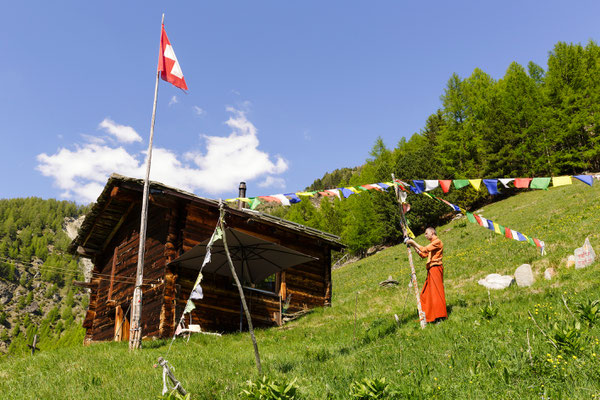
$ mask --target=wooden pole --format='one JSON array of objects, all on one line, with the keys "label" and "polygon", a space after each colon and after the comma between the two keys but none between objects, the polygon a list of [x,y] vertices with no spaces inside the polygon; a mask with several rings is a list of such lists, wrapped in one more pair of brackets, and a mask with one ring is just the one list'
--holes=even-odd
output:
[{"label": "wooden pole", "polygon": [[[146,160],[146,173],[144,183],[139,238],[139,244],[135,287],[132,300],[131,309],[130,339],[129,344],[130,351],[131,350],[140,348],[141,344],[142,331],[141,327],[142,303],[142,292],[141,288],[143,280],[144,257],[147,225],[148,204],[149,192],[149,178],[151,166],[151,160],[157,101],[159,78],[160,72],[157,67],[154,98],[149,143]],[[161,25],[161,37],[162,35],[162,26],[164,23],[164,15],[163,13]]]},{"label": "wooden pole", "polygon": [[36,350],[39,351],[40,349],[36,347],[37,345],[38,336],[36,333],[33,338],[33,340],[32,345],[29,345],[27,346],[31,348],[31,355],[33,356]]},{"label": "wooden pole", "polygon": [[[426,326],[427,322],[426,321],[425,314],[422,309],[415,268],[412,257],[412,253],[411,248],[407,245],[407,250],[409,263],[411,270],[411,280],[414,290],[417,304],[417,308],[419,317],[420,325],[422,329]],[[404,208],[400,197],[399,188],[395,178],[394,174],[392,174],[392,180],[394,185],[396,197],[398,202],[401,214],[401,225],[403,232],[403,234],[406,238],[408,235],[407,225],[405,217]]]},{"label": "wooden pole", "polygon": [[357,319],[357,315],[358,297],[358,292],[356,292],[355,297],[355,302],[354,321],[354,340],[356,343],[356,337]]},{"label": "wooden pole", "polygon": [[223,204],[221,200],[220,205],[220,218],[219,220],[221,229],[223,233],[223,244],[231,273],[234,279],[238,289],[242,304],[247,320],[249,330],[253,344],[256,364],[259,374],[262,375],[262,370],[258,346],[254,333],[252,321],[247,305],[241,284],[236,273],[230,254],[227,243],[224,222],[224,217],[225,213]]}]

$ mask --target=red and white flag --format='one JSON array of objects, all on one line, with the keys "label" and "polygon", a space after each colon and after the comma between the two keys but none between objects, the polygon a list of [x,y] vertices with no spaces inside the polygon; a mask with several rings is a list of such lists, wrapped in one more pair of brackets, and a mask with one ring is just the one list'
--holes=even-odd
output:
[{"label": "red and white flag", "polygon": [[158,69],[161,73],[161,78],[166,81],[181,89],[188,90],[181,68],[168,38],[163,23],[160,44],[160,52],[159,56]]}]

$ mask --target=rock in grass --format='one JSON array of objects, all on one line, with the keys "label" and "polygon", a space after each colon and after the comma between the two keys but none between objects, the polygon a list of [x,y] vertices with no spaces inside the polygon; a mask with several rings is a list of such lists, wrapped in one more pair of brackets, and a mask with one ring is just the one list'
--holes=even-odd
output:
[{"label": "rock in grass", "polygon": [[554,268],[550,267],[551,268],[547,268],[544,273],[544,277],[546,280],[550,280],[556,275],[556,271]]},{"label": "rock in grass", "polygon": [[514,277],[507,275],[502,275],[494,273],[495,274],[488,274],[485,278],[478,281],[478,284],[483,286],[489,289],[504,289],[510,286],[514,281]]},{"label": "rock in grass", "polygon": [[527,264],[523,264],[517,268],[515,272],[515,278],[516,282],[519,287],[528,287],[532,285],[535,281],[531,265]]},{"label": "rock in grass", "polygon": [[391,275],[390,275],[387,280],[381,281],[379,284],[380,286],[385,287],[393,286],[397,286],[399,283],[398,281],[393,279]]},{"label": "rock in grass", "polygon": [[589,238],[586,238],[584,245],[580,248],[575,249],[574,256],[575,254],[575,268],[580,269],[584,268],[592,264],[595,260],[595,253],[589,241]]}]

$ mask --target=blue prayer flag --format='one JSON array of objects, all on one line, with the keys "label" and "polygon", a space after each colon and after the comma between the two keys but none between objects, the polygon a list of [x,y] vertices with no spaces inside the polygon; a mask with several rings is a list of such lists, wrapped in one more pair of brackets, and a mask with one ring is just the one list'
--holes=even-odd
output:
[{"label": "blue prayer flag", "polygon": [[483,182],[487,188],[487,189],[490,194],[490,195],[494,195],[499,194],[497,187],[498,180],[496,179],[483,179]]},{"label": "blue prayer flag", "polygon": [[350,196],[354,194],[354,192],[346,188],[338,188],[339,191],[340,189],[342,193],[344,197],[344,198],[348,198]]},{"label": "blue prayer flag", "polygon": [[577,176],[572,176],[575,178],[587,184],[587,185],[592,186],[593,182],[593,177],[590,175],[575,175]]},{"label": "blue prayer flag", "polygon": [[[419,192],[418,193],[421,193],[425,191],[425,184],[424,180],[413,180],[414,185],[418,188]],[[414,192],[416,193],[418,192]]]},{"label": "blue prayer flag", "polygon": [[294,204],[299,202],[302,200],[294,193],[286,193],[288,194],[284,194],[284,196],[289,197],[289,200],[291,204]]}]

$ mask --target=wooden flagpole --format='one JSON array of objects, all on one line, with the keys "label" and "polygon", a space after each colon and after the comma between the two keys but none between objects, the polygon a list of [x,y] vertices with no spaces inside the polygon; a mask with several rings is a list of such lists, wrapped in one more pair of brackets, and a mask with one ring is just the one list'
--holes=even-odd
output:
[{"label": "wooden flagpole", "polygon": [[[142,289],[145,247],[147,224],[149,189],[149,178],[151,166],[151,161],[155,121],[159,80],[160,72],[157,67],[154,97],[153,109],[151,121],[150,137],[146,160],[146,173],[144,183],[139,238],[139,245],[137,266],[136,281],[132,300],[131,309],[130,340],[129,345],[130,350],[137,349],[141,346],[142,329],[140,324],[142,312]],[[164,23],[164,14],[162,14],[161,29],[161,38],[162,36],[162,26]]]},{"label": "wooden flagpole", "polygon": [[[426,321],[425,314],[422,310],[419,291],[417,281],[416,273],[413,261],[411,248],[408,245],[407,248],[408,258],[411,270],[411,279],[412,285],[414,289],[416,299],[419,318],[421,328],[424,329],[427,323]],[[393,173],[392,174],[392,180],[394,185],[396,197],[398,202],[401,214],[401,225],[403,232],[404,237],[408,237],[408,232],[404,209],[400,196],[398,184]]]},{"label": "wooden flagpole", "polygon": [[228,262],[232,276],[234,279],[239,292],[242,304],[247,320],[249,330],[253,344],[256,365],[260,376],[262,376],[262,370],[258,346],[254,333],[251,315],[248,309],[242,286],[236,273],[230,254],[227,243],[226,234],[224,223],[224,219],[225,213],[223,203],[221,200],[219,205],[220,211],[220,225],[223,236],[222,240]]}]

